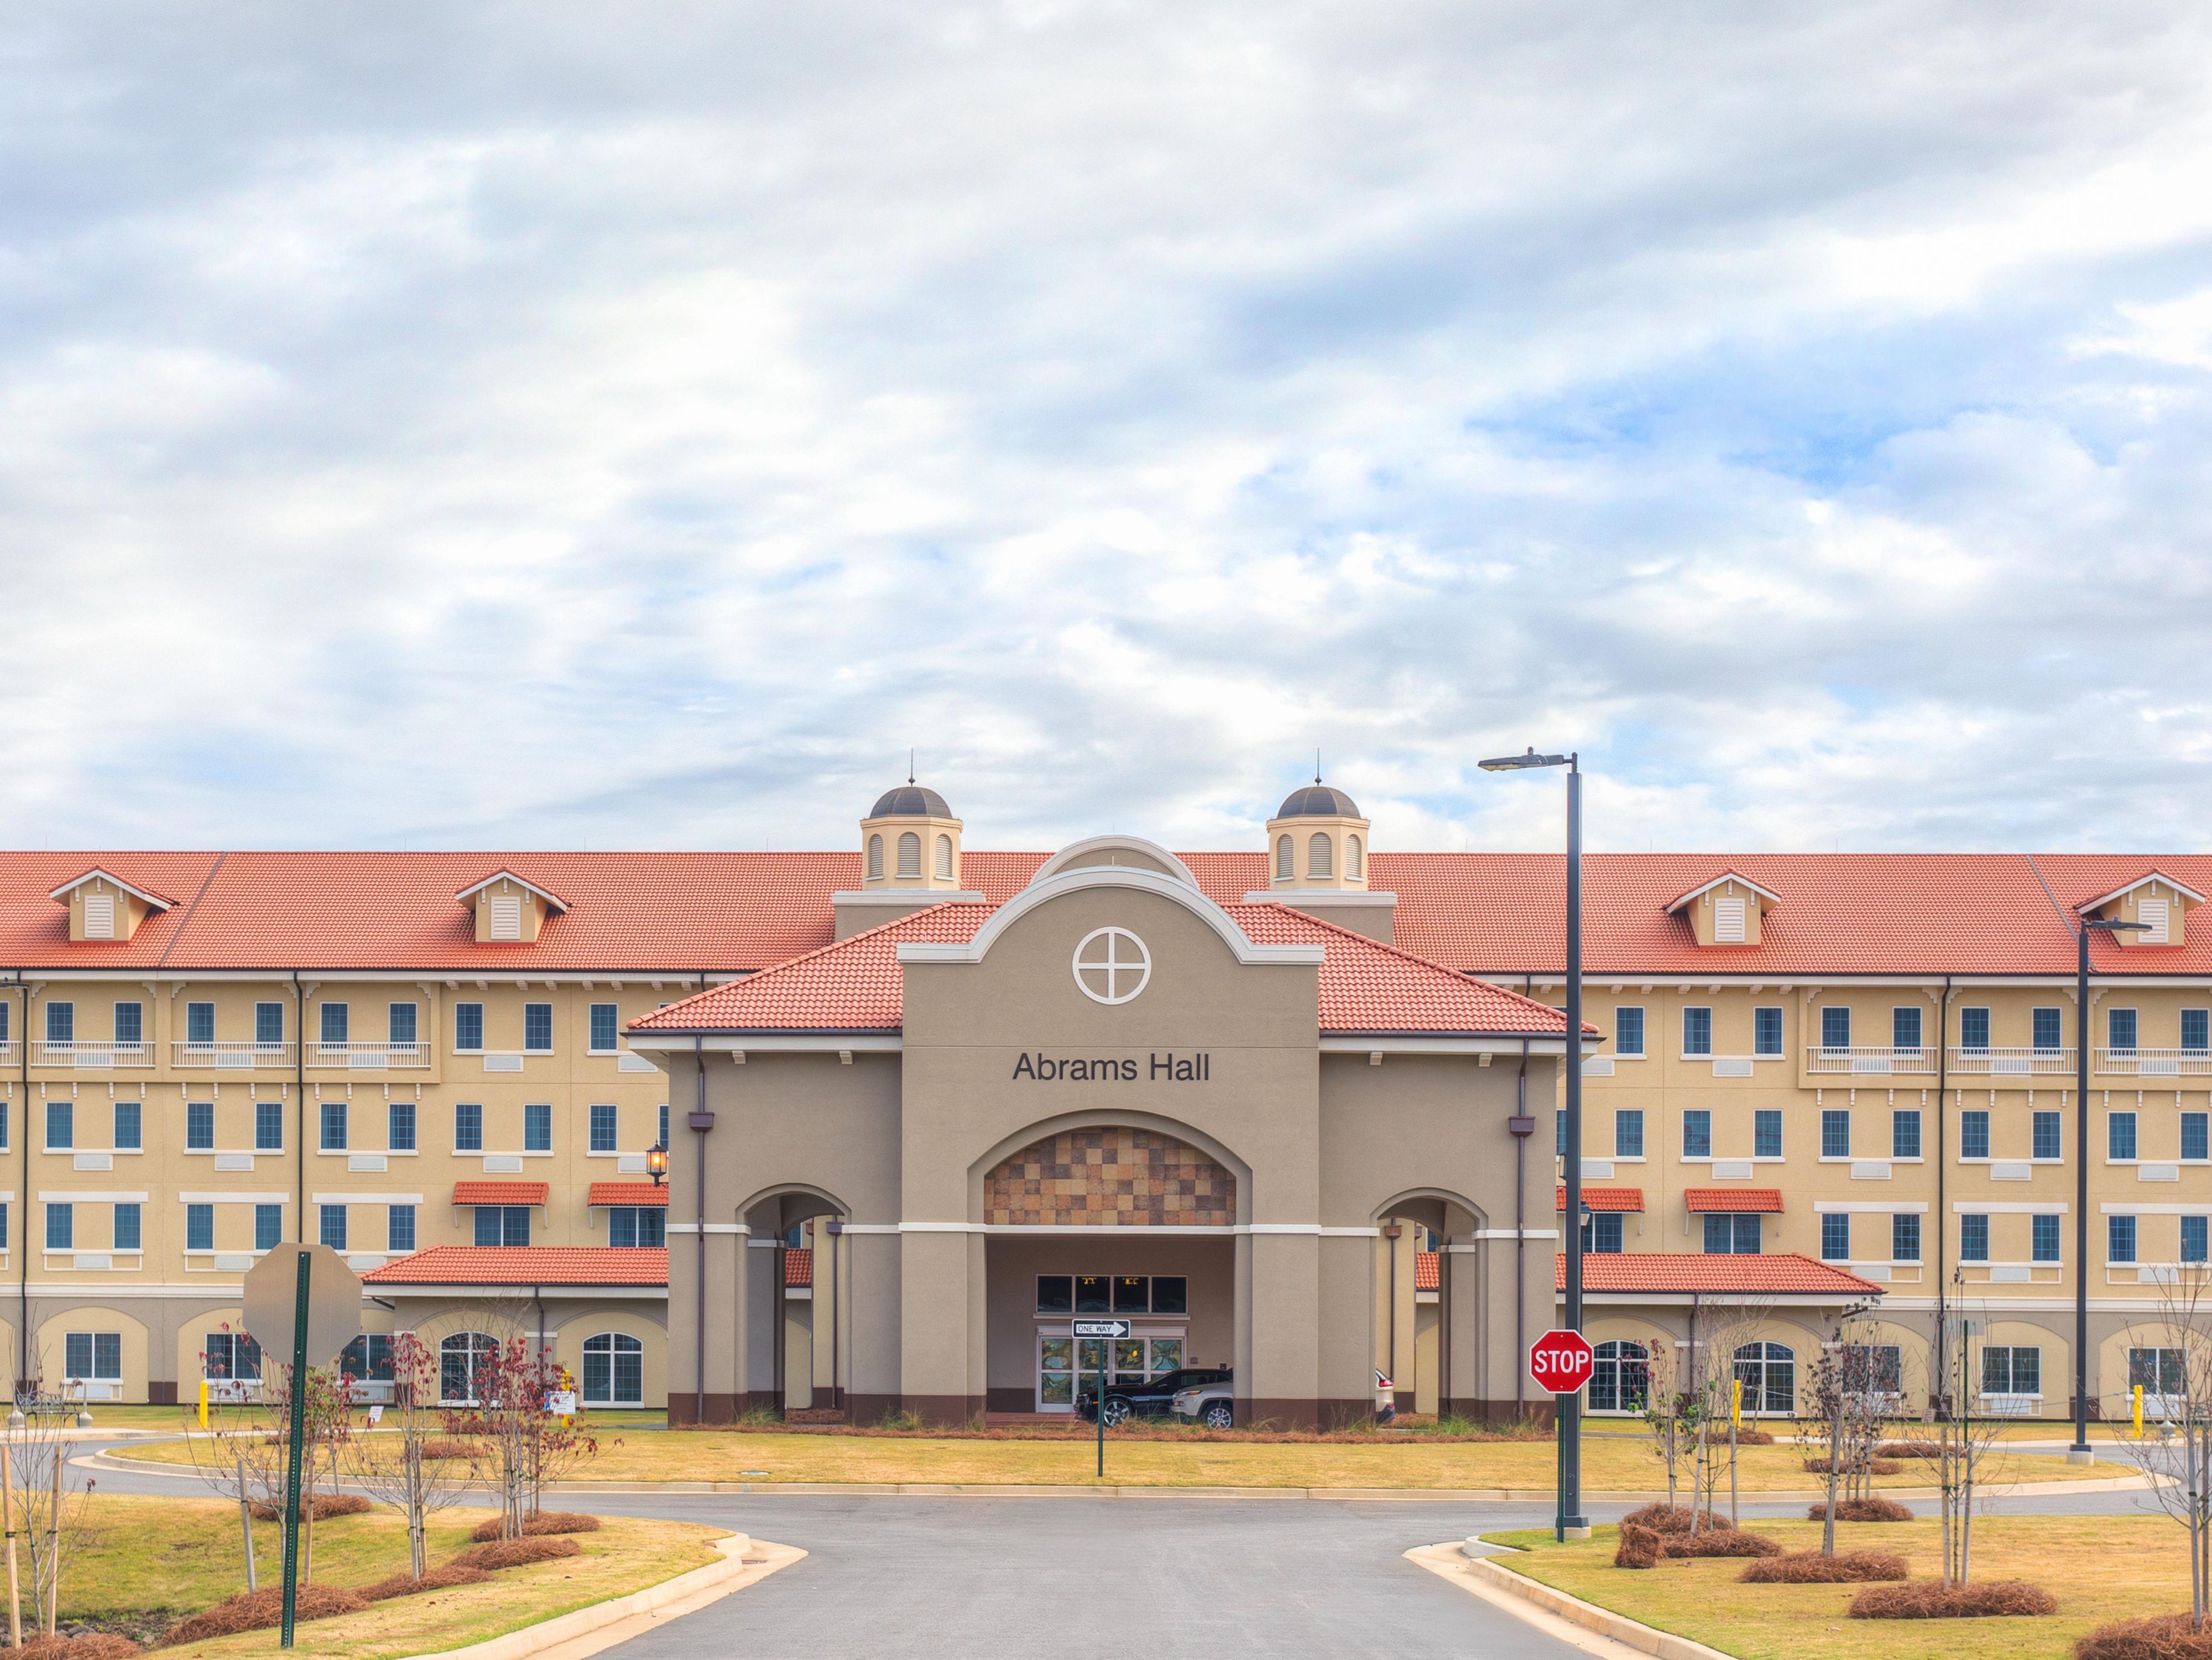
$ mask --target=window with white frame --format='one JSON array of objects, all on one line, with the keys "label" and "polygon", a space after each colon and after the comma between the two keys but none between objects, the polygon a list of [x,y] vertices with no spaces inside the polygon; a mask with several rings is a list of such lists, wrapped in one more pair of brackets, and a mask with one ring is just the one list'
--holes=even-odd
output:
[{"label": "window with white frame", "polygon": [[617,1005],[611,1003],[593,1003],[589,1009],[589,1049],[593,1054],[615,1053],[618,1048],[619,1012]]},{"label": "window with white frame", "polygon": [[1982,1349],[1981,1393],[1986,1396],[2034,1396],[2041,1395],[2039,1346],[1990,1345]]},{"label": "window with white frame", "polygon": [[1778,1057],[1784,1054],[1784,1010],[1774,1006],[1754,1008],[1754,1055],[1763,1057]]},{"label": "window with white frame", "polygon": [[64,1335],[64,1372],[70,1381],[120,1382],[122,1376],[121,1334],[117,1332],[69,1332]]},{"label": "window with white frame", "polygon": [[1691,1006],[1683,1009],[1683,1053],[1687,1056],[1707,1056],[1712,1053],[1712,1010],[1707,1006]]},{"label": "window with white frame", "polygon": [[1778,1159],[1784,1157],[1784,1115],[1779,1109],[1759,1109],[1754,1110],[1754,1157],[1762,1159]]},{"label": "window with white frame", "polygon": [[642,1345],[636,1338],[620,1333],[600,1333],[586,1339],[583,1346],[581,1384],[583,1401],[588,1405],[637,1405],[642,1402]]},{"label": "window with white frame", "polygon": [[1794,1351],[1784,1343],[1755,1341],[1739,1346],[1734,1353],[1735,1378],[1743,1383],[1742,1410],[1758,1416],[1791,1416],[1795,1412]]},{"label": "window with white frame", "polygon": [[1614,1156],[1619,1158],[1640,1158],[1644,1157],[1644,1115],[1641,1109],[1622,1109],[1615,1111]]},{"label": "window with white frame", "polygon": [[665,1208],[655,1206],[609,1207],[609,1242],[611,1246],[624,1248],[659,1248],[665,1245]]},{"label": "window with white frame", "polygon": [[258,1343],[247,1333],[224,1330],[208,1334],[202,1350],[203,1376],[211,1381],[256,1381],[261,1377],[262,1357]]},{"label": "window with white frame", "polygon": [[1823,1109],[1821,1114],[1821,1157],[1827,1158],[1848,1158],[1851,1153],[1850,1111],[1847,1109]]},{"label": "window with white frame", "polygon": [[1650,1351],[1644,1344],[1629,1340],[1613,1340],[1595,1345],[1595,1363],[1587,1393],[1588,1409],[1594,1413],[1632,1413],[1641,1411],[1648,1402],[1650,1385]]},{"label": "window with white frame", "polygon": [[613,1152],[618,1151],[618,1107],[612,1104],[592,1104],[589,1108],[589,1150],[594,1152]]},{"label": "window with white frame", "polygon": [[1691,1109],[1682,1112],[1682,1157],[1686,1158],[1709,1158],[1711,1155],[1711,1115],[1710,1110]]},{"label": "window with white frame", "polygon": [[1825,1049],[1842,1049],[1850,1048],[1851,1019],[1849,1006],[1824,1006],[1821,1012],[1821,1044]]},{"label": "window with white frame", "polygon": [[440,1344],[440,1400],[446,1404],[475,1404],[477,1399],[476,1382],[478,1372],[492,1361],[499,1351],[495,1340],[483,1332],[464,1332],[447,1337]]},{"label": "window with white frame", "polygon": [[1645,1012],[1641,1006],[1621,1006],[1615,1009],[1615,1054],[1623,1056],[1643,1056],[1645,1052]]}]

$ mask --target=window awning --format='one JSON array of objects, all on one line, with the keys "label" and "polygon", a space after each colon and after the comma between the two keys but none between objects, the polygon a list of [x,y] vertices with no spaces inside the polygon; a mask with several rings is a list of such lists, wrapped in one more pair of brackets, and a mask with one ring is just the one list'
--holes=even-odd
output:
[{"label": "window awning", "polygon": [[647,1182],[593,1182],[589,1185],[587,1201],[589,1207],[648,1207],[665,1208],[668,1203],[667,1188]]},{"label": "window awning", "polygon": [[456,1183],[452,1202],[457,1206],[544,1206],[548,1202],[549,1183],[540,1182],[468,1180]]},{"label": "window awning", "polygon": [[1686,1189],[1686,1208],[1692,1213],[1783,1213],[1784,1208],[1780,1189],[1771,1188],[1741,1188],[1695,1187]]},{"label": "window awning", "polygon": [[[1641,1188],[1637,1186],[1585,1183],[1581,1190],[1583,1206],[1593,1213],[1643,1213],[1645,1209]],[[1565,1212],[1565,1189],[1562,1183],[1555,1188],[1555,1212]]]}]

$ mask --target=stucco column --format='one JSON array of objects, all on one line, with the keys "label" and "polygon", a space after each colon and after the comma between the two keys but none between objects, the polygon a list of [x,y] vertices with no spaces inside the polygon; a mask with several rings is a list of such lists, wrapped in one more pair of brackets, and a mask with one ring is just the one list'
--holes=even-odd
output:
[{"label": "stucco column", "polygon": [[772,1409],[776,1406],[779,1381],[775,1372],[778,1344],[775,1326],[781,1307],[775,1277],[780,1255],[776,1250],[775,1207],[772,1205],[761,1207],[768,1220],[754,1220],[752,1234],[741,1241],[744,1287],[744,1350],[742,1395],[736,1406],[738,1412]]},{"label": "stucco column", "polygon": [[1375,1333],[1379,1310],[1374,1286],[1378,1241],[1372,1235],[1323,1235],[1317,1242],[1318,1305],[1315,1336],[1318,1362],[1316,1414],[1322,1424],[1371,1417],[1376,1399],[1371,1370],[1380,1349]]},{"label": "stucco column", "polygon": [[1255,1420],[1273,1419],[1305,1428],[1318,1426],[1320,1404],[1321,1239],[1310,1231],[1280,1233],[1260,1231],[1250,1236],[1251,1416]]},{"label": "stucco column", "polygon": [[985,1393],[975,1369],[981,1352],[979,1274],[971,1264],[980,1261],[980,1239],[972,1241],[965,1223],[945,1228],[917,1228],[910,1223],[900,1237],[900,1394],[902,1408],[936,1424],[958,1424],[985,1410]]},{"label": "stucco column", "polygon": [[[1499,1298],[1482,1297],[1486,1277],[1494,1271],[1495,1242],[1476,1242],[1462,1235],[1446,1241],[1440,1268],[1446,1346],[1443,1383],[1449,1394],[1438,1410],[1481,1418],[1492,1389],[1484,1369],[1487,1347],[1482,1326],[1486,1303],[1494,1310]],[[1510,1241],[1505,1243],[1508,1279],[1503,1286],[1505,1320],[1511,1321]],[[1510,1410],[1510,1383],[1506,1389]]]},{"label": "stucco column", "polygon": [[839,1247],[847,1258],[843,1267],[843,1327],[839,1340],[839,1363],[845,1374],[848,1422],[872,1423],[901,1406],[902,1280],[902,1238],[894,1225],[856,1223],[848,1227]]},{"label": "stucco column", "polygon": [[[744,1289],[737,1261],[744,1239],[732,1223],[709,1224],[706,1239],[705,1422],[727,1422],[734,1416],[737,1391],[745,1351]],[[698,1304],[699,1237],[692,1222],[670,1223],[668,1230],[670,1274],[668,1383],[670,1421],[681,1424],[696,1421],[700,1385],[697,1364],[700,1346],[693,1319]]]}]

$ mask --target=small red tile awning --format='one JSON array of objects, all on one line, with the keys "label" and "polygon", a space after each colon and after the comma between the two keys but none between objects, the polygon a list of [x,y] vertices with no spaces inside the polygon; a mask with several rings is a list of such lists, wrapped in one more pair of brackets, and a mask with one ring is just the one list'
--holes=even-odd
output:
[{"label": "small red tile awning", "polygon": [[[1855,1300],[1881,1295],[1885,1288],[1837,1268],[1796,1254],[1712,1254],[1671,1253],[1595,1253],[1583,1256],[1585,1292],[1589,1293],[1627,1292],[1809,1296]],[[1564,1256],[1555,1256],[1555,1289],[1565,1289],[1565,1267]]]},{"label": "small red tile awning", "polygon": [[1414,1274],[1416,1292],[1433,1292],[1440,1289],[1440,1253],[1431,1251],[1416,1252]]},{"label": "small red tile awning", "polygon": [[785,1253],[785,1284],[787,1288],[811,1288],[813,1281],[813,1252],[810,1248],[787,1249]]},{"label": "small red tile awning", "polygon": [[1780,1189],[1772,1188],[1742,1188],[1694,1187],[1686,1189],[1686,1207],[1692,1214],[1723,1213],[1738,1213],[1780,1214],[1784,1210]]},{"label": "small red tile awning", "polygon": [[456,1183],[452,1202],[457,1206],[544,1206],[548,1201],[549,1184],[544,1182],[465,1180]]},{"label": "small red tile awning", "polygon": [[668,1277],[668,1253],[665,1248],[580,1247],[489,1247],[447,1245],[431,1247],[363,1274],[363,1283],[389,1285],[554,1286],[665,1286]]},{"label": "small red tile awning", "polygon": [[[1645,1208],[1641,1187],[1624,1185],[1602,1185],[1585,1183],[1582,1190],[1583,1205],[1594,1213],[1643,1213]],[[1555,1212],[1565,1212],[1565,1189],[1562,1183],[1555,1188]]]},{"label": "small red tile awning", "polygon": [[667,1189],[649,1182],[594,1182],[588,1187],[587,1207],[654,1207],[665,1208],[668,1202]]}]

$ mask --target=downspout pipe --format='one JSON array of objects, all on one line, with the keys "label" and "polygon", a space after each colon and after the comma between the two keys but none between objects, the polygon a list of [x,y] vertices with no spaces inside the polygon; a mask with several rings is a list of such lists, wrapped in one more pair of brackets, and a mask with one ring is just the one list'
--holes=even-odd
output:
[{"label": "downspout pipe", "polygon": [[705,1408],[704,1371],[706,1352],[705,1330],[707,1314],[706,1283],[707,1269],[707,1183],[705,1138],[714,1120],[708,1110],[702,1036],[695,1035],[696,1107],[690,1116],[690,1127],[695,1131],[697,1165],[696,1240],[696,1283],[695,1288],[695,1425],[703,1425]]},{"label": "downspout pipe", "polygon": [[291,975],[295,994],[295,1085],[298,1098],[295,1112],[297,1194],[295,1225],[297,1243],[306,1243],[305,1158],[306,1154],[305,1110],[307,1100],[304,1079],[304,1056],[306,1045],[304,1009],[304,988],[296,969]]},{"label": "downspout pipe", "polygon": [[1527,1085],[1529,1040],[1524,1037],[1517,1076],[1515,1115],[1508,1122],[1516,1146],[1515,1223],[1515,1348],[1512,1364],[1515,1377],[1516,1418],[1526,1416],[1526,1366],[1522,1359],[1527,1351],[1525,1310],[1525,1260],[1526,1253],[1525,1177],[1527,1143],[1535,1127],[1535,1121],[1527,1110]]},{"label": "downspout pipe", "polygon": [[20,1400],[29,1370],[27,1279],[30,1254],[30,1149],[31,1113],[29,1066],[29,987],[19,969],[15,978],[21,994],[22,1021],[21,1025],[22,1059],[21,1074],[23,1089],[22,1121],[19,1128],[22,1175],[21,1201],[23,1239],[19,1273],[19,1347],[15,1393]]},{"label": "downspout pipe", "polygon": [[[1939,1013],[1938,1040],[1938,1080],[1936,1140],[1937,1157],[1937,1195],[1935,1226],[1936,1283],[1936,1355],[1945,1354],[1947,1316],[1945,1264],[1947,1260],[1947,1163],[1948,1013],[1953,994],[1953,976],[1947,972]],[[1931,1418],[1936,1411],[1931,1376],[1929,1409]]]}]

